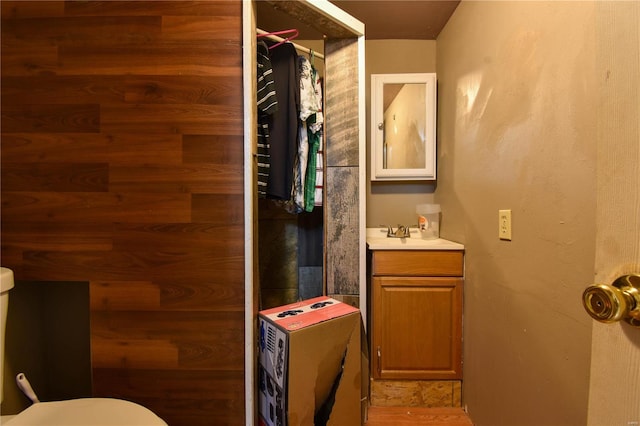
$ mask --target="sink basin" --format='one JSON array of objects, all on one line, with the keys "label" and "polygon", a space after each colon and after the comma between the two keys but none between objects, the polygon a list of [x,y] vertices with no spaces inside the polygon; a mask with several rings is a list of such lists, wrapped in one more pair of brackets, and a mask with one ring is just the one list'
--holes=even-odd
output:
[{"label": "sink basin", "polygon": [[366,228],[366,241],[369,249],[374,250],[464,250],[464,245],[444,239],[422,239],[417,229],[411,229],[411,237],[407,238],[390,238],[386,236],[387,232],[386,228]]}]

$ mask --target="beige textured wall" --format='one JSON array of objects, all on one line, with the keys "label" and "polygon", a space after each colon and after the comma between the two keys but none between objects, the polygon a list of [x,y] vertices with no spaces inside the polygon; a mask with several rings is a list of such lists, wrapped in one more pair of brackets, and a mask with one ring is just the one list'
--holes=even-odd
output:
[{"label": "beige textured wall", "polygon": [[[581,292],[592,282],[595,246],[596,118],[594,4],[589,2],[462,2],[437,40],[437,69],[439,81],[439,179],[434,198],[443,208],[442,236],[466,244],[463,399],[475,425],[585,425],[586,420],[589,380],[591,321],[581,307]],[[512,209],[513,242],[498,240],[498,209]]]},{"label": "beige textured wall", "polygon": [[370,40],[365,43],[366,98],[367,152],[367,186],[366,227],[375,227],[382,224],[398,225],[417,225],[417,217],[415,213],[415,205],[433,202],[433,193],[437,185],[433,182],[418,181],[410,182],[370,182],[371,166],[370,97],[371,91],[370,78],[371,74],[410,73],[424,73],[436,71],[436,42],[432,40]]}]

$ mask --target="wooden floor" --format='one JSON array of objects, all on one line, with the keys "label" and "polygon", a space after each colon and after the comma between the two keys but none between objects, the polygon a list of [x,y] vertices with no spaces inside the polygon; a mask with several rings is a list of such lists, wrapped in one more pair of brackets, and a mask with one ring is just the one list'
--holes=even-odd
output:
[{"label": "wooden floor", "polygon": [[368,412],[368,419],[365,425],[368,426],[474,426],[462,408],[431,408],[409,407],[369,407]]}]

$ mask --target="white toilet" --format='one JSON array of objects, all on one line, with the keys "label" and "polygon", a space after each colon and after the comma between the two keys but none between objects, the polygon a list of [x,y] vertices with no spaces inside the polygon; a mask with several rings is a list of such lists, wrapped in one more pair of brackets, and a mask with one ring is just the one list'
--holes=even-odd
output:
[{"label": "white toilet", "polygon": [[[168,425],[164,421],[147,408],[131,402],[117,399],[105,398],[82,398],[72,400],[48,402],[37,402],[15,416],[2,416],[2,425],[13,426],[116,426],[143,426]],[[4,342],[9,291],[14,287],[13,273],[9,268],[0,267],[0,291],[1,315],[2,323],[0,327],[0,368],[4,367]],[[3,397],[2,381],[0,379],[0,403]]]}]

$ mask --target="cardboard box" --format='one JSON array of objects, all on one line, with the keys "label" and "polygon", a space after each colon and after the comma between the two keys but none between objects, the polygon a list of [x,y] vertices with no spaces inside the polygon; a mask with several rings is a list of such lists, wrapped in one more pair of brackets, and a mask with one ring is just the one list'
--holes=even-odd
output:
[{"label": "cardboard box", "polygon": [[259,315],[259,364],[258,373],[260,426],[360,426],[362,422],[361,409],[361,317],[358,309],[334,299],[322,296],[301,302],[261,311]]}]

